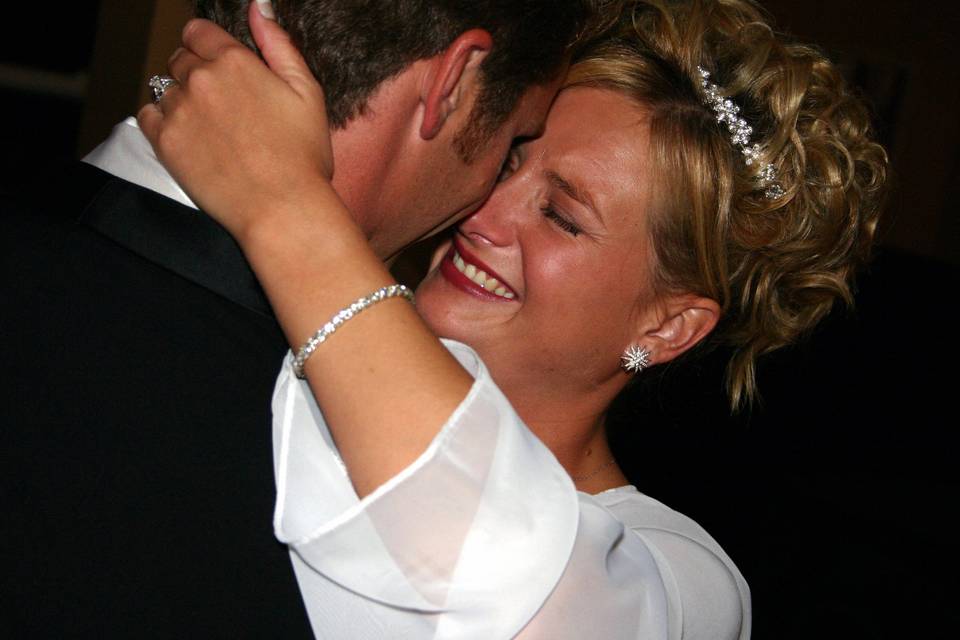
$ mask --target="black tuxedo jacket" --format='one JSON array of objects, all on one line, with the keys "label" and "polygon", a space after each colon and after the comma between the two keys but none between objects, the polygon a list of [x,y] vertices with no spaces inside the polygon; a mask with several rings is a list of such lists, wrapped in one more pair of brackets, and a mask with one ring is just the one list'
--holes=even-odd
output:
[{"label": "black tuxedo jacket", "polygon": [[63,181],[50,184],[28,203],[4,203],[0,212],[0,462],[0,637],[312,637],[287,551],[271,534],[274,497],[270,398],[287,345],[260,288],[233,239],[209,217],[82,163]]}]

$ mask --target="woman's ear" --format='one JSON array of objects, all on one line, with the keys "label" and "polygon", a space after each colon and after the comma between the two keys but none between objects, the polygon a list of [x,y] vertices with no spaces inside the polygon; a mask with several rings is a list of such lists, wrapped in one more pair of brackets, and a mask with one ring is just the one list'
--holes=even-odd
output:
[{"label": "woman's ear", "polygon": [[645,328],[641,330],[636,343],[642,345],[651,352],[650,364],[659,364],[673,360],[703,340],[715,327],[720,317],[720,307],[713,299],[691,294],[682,294],[670,297],[659,304],[656,319],[651,323],[645,323]]},{"label": "woman's ear", "polygon": [[421,89],[421,100],[424,106],[423,115],[420,128],[420,135],[425,141],[434,138],[441,130],[451,114],[462,105],[465,97],[472,93],[479,93],[481,78],[478,68],[493,46],[492,36],[484,29],[472,29],[461,34],[443,51],[433,59],[429,73],[425,76]]}]

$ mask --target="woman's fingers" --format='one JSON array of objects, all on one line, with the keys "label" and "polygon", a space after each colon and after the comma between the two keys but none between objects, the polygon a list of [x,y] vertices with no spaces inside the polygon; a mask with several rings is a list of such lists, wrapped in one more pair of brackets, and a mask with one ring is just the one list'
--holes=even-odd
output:
[{"label": "woman's fingers", "polygon": [[225,51],[235,48],[250,51],[216,23],[203,19],[193,19],[186,24],[182,33],[182,40],[184,47],[206,60],[214,60],[220,57]]},{"label": "woman's fingers", "polygon": [[275,20],[276,16],[273,8],[271,0],[255,0],[257,7],[262,15],[267,18],[271,20]]},{"label": "woman's fingers", "polygon": [[299,95],[313,99],[322,98],[322,90],[307,65],[300,52],[294,45],[288,34],[275,20],[265,17],[256,2],[251,2],[248,17],[251,33],[257,46],[270,69],[290,85]]},{"label": "woman's fingers", "polygon": [[149,103],[141,108],[137,115],[138,124],[142,132],[154,148],[159,153],[157,143],[164,121],[164,117],[162,112],[157,104]]},{"label": "woman's fingers", "polygon": [[270,66],[213,23],[193,20],[185,29],[183,47],[168,60],[169,73],[180,83],[169,87],[158,105],[146,105],[138,115],[141,129],[172,176],[199,206],[230,230],[241,233],[263,212],[306,191],[308,200],[333,173],[333,162],[322,91],[284,31],[274,22],[265,18],[252,1],[249,22]]},{"label": "woman's fingers", "polygon": [[204,59],[187,49],[180,47],[174,53],[168,61],[167,66],[169,74],[181,85],[187,85],[192,72],[206,62]]},{"label": "woman's fingers", "polygon": [[[164,130],[170,128],[170,117],[181,108],[186,98],[183,88],[178,84],[173,84],[167,88],[160,100],[155,103],[150,103],[143,106],[137,115],[139,127],[153,147],[158,157],[162,158],[170,152],[171,138],[169,131],[163,135]],[[161,136],[165,141],[161,144]]]},{"label": "woman's fingers", "polygon": [[287,33],[275,20],[264,16],[257,2],[251,2],[248,13],[248,20],[252,36],[270,70],[286,84],[296,94],[312,121],[323,129],[323,134],[316,148],[320,155],[324,174],[327,178],[333,177],[333,156],[326,117],[326,104],[323,90],[306,63],[303,57]]}]

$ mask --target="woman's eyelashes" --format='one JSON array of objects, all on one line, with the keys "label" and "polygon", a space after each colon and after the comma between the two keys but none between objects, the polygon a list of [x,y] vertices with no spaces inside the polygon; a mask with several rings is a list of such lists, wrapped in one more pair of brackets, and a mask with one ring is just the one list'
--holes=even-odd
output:
[{"label": "woman's eyelashes", "polygon": [[559,228],[575,237],[581,233],[581,228],[573,222],[559,213],[551,204],[547,204],[541,207],[541,211],[545,217],[553,222]]}]

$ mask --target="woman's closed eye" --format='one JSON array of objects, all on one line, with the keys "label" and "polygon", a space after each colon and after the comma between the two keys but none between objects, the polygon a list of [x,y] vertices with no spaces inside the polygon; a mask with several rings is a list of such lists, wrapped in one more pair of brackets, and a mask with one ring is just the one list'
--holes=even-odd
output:
[{"label": "woman's closed eye", "polygon": [[543,215],[561,229],[575,237],[580,234],[582,230],[579,226],[563,215],[558,212],[550,203],[541,207]]}]

